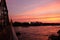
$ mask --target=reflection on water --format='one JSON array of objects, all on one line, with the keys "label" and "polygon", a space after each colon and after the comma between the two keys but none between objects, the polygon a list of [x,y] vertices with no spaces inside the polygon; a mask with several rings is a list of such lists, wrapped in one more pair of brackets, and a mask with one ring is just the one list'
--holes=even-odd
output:
[{"label": "reflection on water", "polygon": [[22,27],[15,27],[15,31],[18,32],[22,33],[21,34],[18,38],[21,40],[48,40],[48,36],[52,34],[57,35],[57,33],[56,33],[60,28],[60,26],[38,26],[34,27],[30,26],[32,27],[26,27],[28,28]]}]

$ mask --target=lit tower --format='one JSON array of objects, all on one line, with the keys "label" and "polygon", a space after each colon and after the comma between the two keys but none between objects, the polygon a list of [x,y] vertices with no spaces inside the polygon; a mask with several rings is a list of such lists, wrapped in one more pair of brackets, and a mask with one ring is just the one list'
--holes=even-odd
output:
[{"label": "lit tower", "polygon": [[9,24],[8,12],[6,4],[6,1],[5,0],[1,0],[1,13],[2,25],[4,26],[8,26]]},{"label": "lit tower", "polygon": [[10,25],[8,14],[7,6],[6,5],[6,1],[4,0],[0,0],[0,40],[13,40],[12,31]]}]

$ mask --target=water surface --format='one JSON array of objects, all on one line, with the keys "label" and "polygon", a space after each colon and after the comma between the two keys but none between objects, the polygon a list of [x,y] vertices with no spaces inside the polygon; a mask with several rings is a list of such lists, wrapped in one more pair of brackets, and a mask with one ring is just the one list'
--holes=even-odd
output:
[{"label": "water surface", "polygon": [[52,34],[57,35],[56,31],[57,32],[59,29],[60,31],[60,26],[36,26],[34,27],[32,26],[28,27],[15,27],[15,31],[18,32],[22,33],[21,34],[18,38],[20,39],[18,40],[48,40],[48,36]]}]

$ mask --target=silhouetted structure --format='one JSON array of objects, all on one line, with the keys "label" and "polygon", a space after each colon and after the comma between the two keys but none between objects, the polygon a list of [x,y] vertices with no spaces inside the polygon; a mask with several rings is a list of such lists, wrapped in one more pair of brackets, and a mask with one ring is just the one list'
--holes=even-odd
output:
[{"label": "silhouetted structure", "polygon": [[0,0],[0,40],[13,40],[12,32],[9,21],[8,12],[6,4],[6,1],[4,0]]},{"label": "silhouetted structure", "polygon": [[1,14],[0,18],[1,18],[2,25],[5,26],[9,25],[9,23],[8,12],[6,4],[6,1],[5,0],[1,0],[1,13],[0,14]]},{"label": "silhouetted structure", "polygon": [[59,35],[57,36],[53,35],[53,34],[49,36],[48,40],[60,40],[60,31],[59,29],[57,33]]},{"label": "silhouetted structure", "polygon": [[58,40],[60,40],[60,31],[59,29],[57,33],[58,35]]}]

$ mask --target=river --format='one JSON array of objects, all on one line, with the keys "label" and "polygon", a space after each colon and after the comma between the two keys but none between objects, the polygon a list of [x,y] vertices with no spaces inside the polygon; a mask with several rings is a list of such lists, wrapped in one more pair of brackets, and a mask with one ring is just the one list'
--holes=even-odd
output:
[{"label": "river", "polygon": [[17,38],[20,40],[48,40],[48,36],[52,34],[57,35],[57,31],[60,30],[60,26],[34,26],[36,27],[31,26],[29,27],[14,27],[14,28],[16,32],[20,32],[22,34]]}]

